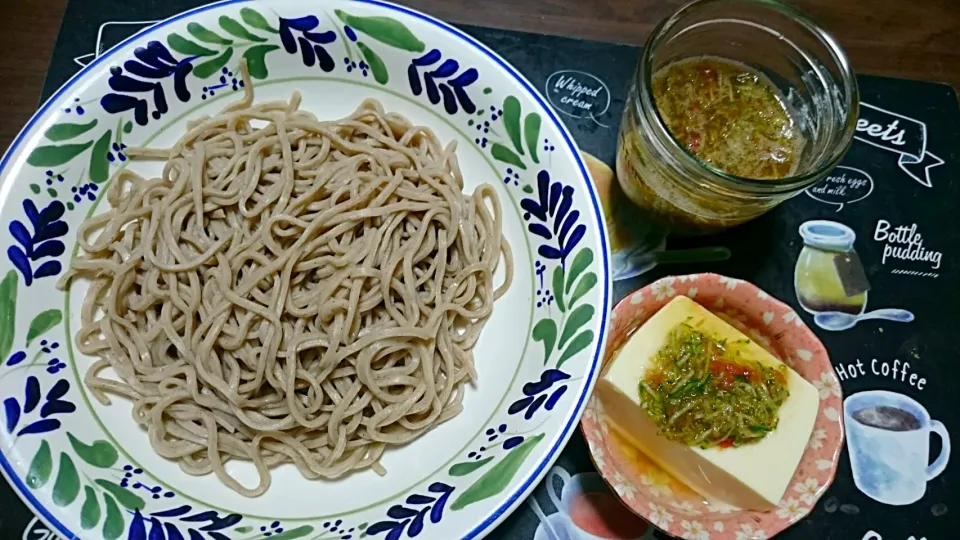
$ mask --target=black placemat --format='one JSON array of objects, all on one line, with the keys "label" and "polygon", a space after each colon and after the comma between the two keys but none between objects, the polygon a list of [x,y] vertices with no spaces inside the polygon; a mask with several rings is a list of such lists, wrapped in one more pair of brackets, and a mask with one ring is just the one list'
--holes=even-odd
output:
[{"label": "black placemat", "polygon": [[[960,375],[960,362],[954,326],[960,319],[960,274],[950,249],[960,246],[960,228],[954,222],[960,202],[960,145],[960,116],[955,92],[946,85],[864,76],[859,78],[863,107],[858,142],[829,180],[752,223],[709,238],[671,241],[669,248],[720,246],[729,249],[730,257],[723,261],[661,266],[614,284],[617,299],[660,276],[709,271],[748,280],[795,307],[828,348],[846,396],[870,390],[888,390],[903,400],[911,398],[949,429],[960,424],[960,409],[954,386]],[[943,446],[929,431],[928,418],[902,437],[855,443],[854,456],[861,478],[855,482],[848,449],[844,449],[836,481],[809,516],[777,538],[785,539],[944,540],[960,537],[960,501],[957,496],[960,469],[950,465],[931,482],[880,484],[865,473],[864,464],[890,462],[921,474]],[[582,149],[613,165],[616,148],[616,133],[627,87],[639,50],[634,47],[480,28],[464,27],[519,68],[560,110]],[[885,307],[910,311],[914,322],[864,321],[841,333],[822,330],[799,304],[794,284],[796,263],[804,243],[797,231],[803,223],[819,219],[848,227],[858,235],[855,244],[869,286],[869,309]],[[112,2],[108,0],[70,0],[42,95],[45,99],[93,57],[154,21],[203,3],[199,0]],[[558,485],[541,485],[531,497],[490,538],[551,540],[555,537],[541,523],[531,501],[549,518],[561,540],[579,537],[565,511],[554,506]],[[6,485],[0,485],[0,529],[4,538],[45,539],[54,538]],[[555,470],[564,469],[588,490],[599,489],[583,438],[578,432],[558,459]],[[923,495],[915,502],[901,506],[877,502],[892,495],[911,498],[920,489]],[[653,530],[638,524],[628,538],[655,538]],[[908,454],[929,439],[930,460]]]}]

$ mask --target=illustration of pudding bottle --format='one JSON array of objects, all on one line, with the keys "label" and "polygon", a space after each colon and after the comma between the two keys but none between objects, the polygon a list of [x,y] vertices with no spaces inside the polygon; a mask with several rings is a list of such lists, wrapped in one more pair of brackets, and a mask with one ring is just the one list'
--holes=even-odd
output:
[{"label": "illustration of pudding bottle", "polygon": [[863,314],[867,301],[867,292],[870,287],[861,262],[853,246],[856,238],[854,231],[845,225],[831,221],[815,220],[804,223],[799,230],[804,243],[795,268],[795,287],[799,303],[803,309],[813,314],[828,312],[839,312],[858,315]]}]

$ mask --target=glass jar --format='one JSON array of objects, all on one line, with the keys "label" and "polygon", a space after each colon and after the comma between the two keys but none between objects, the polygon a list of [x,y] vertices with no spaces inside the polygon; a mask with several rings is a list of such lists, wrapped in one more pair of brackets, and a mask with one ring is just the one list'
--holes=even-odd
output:
[{"label": "glass jar", "polygon": [[[856,81],[846,56],[832,37],[796,9],[773,0],[699,0],[682,8],[655,28],[643,50],[628,98],[620,132],[616,174],[625,194],[654,220],[673,232],[691,234],[713,232],[751,220],[822,179],[837,165],[852,143],[859,103]],[[804,141],[793,174],[776,180],[758,180],[733,176],[698,160],[674,140],[654,103],[652,78],[659,69],[676,61],[707,56],[733,61],[754,69],[776,86]]]},{"label": "glass jar", "polygon": [[804,243],[795,268],[795,288],[798,300],[802,308],[811,313],[838,312],[860,315],[866,307],[869,285],[861,262],[854,249],[856,236],[853,230],[842,224],[830,221],[814,220],[802,224],[799,231]]}]

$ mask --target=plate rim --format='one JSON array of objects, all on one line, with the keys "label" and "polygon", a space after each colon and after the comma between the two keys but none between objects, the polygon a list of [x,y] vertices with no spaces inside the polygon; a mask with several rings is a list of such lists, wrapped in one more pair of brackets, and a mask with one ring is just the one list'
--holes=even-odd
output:
[{"label": "plate rim", "polygon": [[[372,5],[390,11],[398,12],[428,24],[450,35],[486,56],[521,87],[542,109],[561,135],[572,153],[593,210],[594,224],[599,238],[602,257],[602,308],[596,316],[600,317],[599,331],[593,357],[580,395],[552,447],[541,455],[542,457],[523,481],[512,492],[501,497],[501,502],[464,535],[462,539],[483,538],[506,519],[533,491],[557,459],[577,428],[596,383],[607,345],[609,315],[613,291],[610,273],[610,252],[607,229],[596,188],[587,169],[580,149],[566,125],[549,105],[536,87],[510,63],[482,42],[453,25],[420,11],[382,0],[349,0],[354,2]],[[217,0],[173,15],[137,32],[104,52],[69,78],[40,106],[14,138],[0,158],[0,175],[5,171],[19,148],[36,124],[46,118],[54,103],[85,77],[121,50],[136,41],[176,22],[204,12],[237,4],[252,3],[256,0]],[[68,538],[80,538],[48,511],[27,487],[13,468],[5,452],[0,451],[0,472],[22,501],[48,526]],[[3,196],[3,203],[7,202],[9,190]]]}]

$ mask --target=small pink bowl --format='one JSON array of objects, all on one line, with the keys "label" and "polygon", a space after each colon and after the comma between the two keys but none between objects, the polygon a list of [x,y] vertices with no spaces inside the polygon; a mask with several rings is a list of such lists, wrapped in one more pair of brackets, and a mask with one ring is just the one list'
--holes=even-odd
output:
[{"label": "small pink bowl", "polygon": [[594,462],[599,472],[630,509],[667,533],[691,540],[762,540],[772,537],[807,515],[834,479],[844,438],[842,419],[842,392],[825,348],[794,310],[750,283],[713,274],[695,274],[661,279],[624,298],[613,310],[605,362],[609,360],[638,327],[676,295],[686,295],[729,322],[790,366],[819,390],[820,406],[813,433],[791,482],[778,507],[770,512],[748,511],[708,502],[662,470],[608,427],[602,405],[596,397],[591,397],[581,423]]}]

